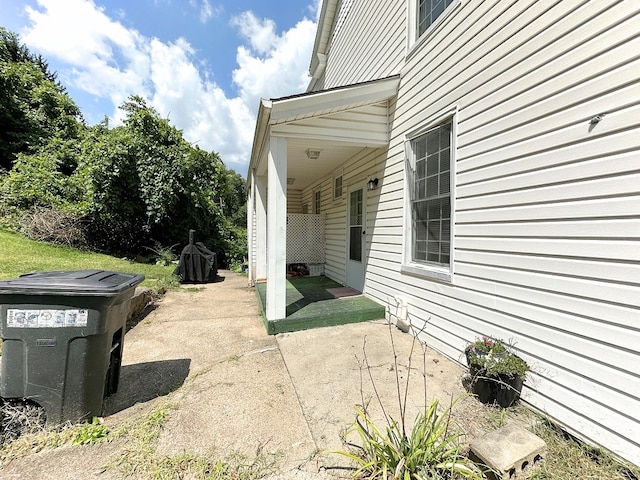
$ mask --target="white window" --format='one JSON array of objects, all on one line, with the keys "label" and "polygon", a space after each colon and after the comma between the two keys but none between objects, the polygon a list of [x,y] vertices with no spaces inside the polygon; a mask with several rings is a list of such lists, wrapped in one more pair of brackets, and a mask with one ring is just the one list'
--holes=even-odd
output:
[{"label": "white window", "polygon": [[408,29],[407,45],[410,55],[415,48],[429,37],[429,32],[433,31],[436,25],[443,21],[453,11],[466,0],[407,0],[408,4]]},{"label": "white window", "polygon": [[407,139],[407,187],[409,191],[406,216],[408,236],[405,240],[405,257],[402,271],[451,281],[453,241],[452,232],[453,192],[455,140],[455,116],[450,113]]},{"label": "white window", "polygon": [[342,175],[339,175],[334,177],[334,200],[341,198],[343,194],[343,179]]},{"label": "white window", "polygon": [[322,191],[318,190],[314,192],[313,201],[314,214],[320,214],[321,210],[321,192]]},{"label": "white window", "polygon": [[416,0],[418,4],[417,13],[418,11],[417,20],[417,36],[419,37],[428,30],[428,29],[442,14],[445,10],[454,0]]}]

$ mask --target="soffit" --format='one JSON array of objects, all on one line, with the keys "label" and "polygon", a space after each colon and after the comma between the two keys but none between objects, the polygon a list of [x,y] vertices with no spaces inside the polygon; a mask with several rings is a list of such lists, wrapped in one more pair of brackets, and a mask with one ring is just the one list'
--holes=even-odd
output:
[{"label": "soffit", "polygon": [[[251,160],[251,164],[258,175],[266,175],[268,136],[287,137],[287,178],[294,179],[288,188],[303,189],[319,179],[335,171],[356,154],[366,148],[377,148],[387,146],[389,139],[389,100],[397,94],[399,75],[387,78],[359,84],[265,101],[260,104]],[[306,149],[320,150],[320,157],[315,160],[308,159]]]}]

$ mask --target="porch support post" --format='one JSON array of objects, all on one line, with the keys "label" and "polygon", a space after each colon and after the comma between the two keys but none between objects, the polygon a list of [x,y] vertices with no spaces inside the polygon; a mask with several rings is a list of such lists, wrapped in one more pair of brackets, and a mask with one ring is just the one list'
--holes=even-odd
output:
[{"label": "porch support post", "polygon": [[266,314],[267,320],[278,320],[286,318],[286,232],[287,204],[286,200],[287,176],[287,138],[275,137],[271,136],[269,144],[268,165],[268,173],[267,210],[269,217],[267,232],[267,246],[268,250],[267,273],[266,302]]},{"label": "porch support post", "polygon": [[256,189],[255,180],[255,172],[252,168],[248,175],[249,187],[247,199],[247,244],[248,257],[247,255],[249,285],[254,286],[256,278],[255,271],[255,240],[254,221],[256,213],[255,212],[255,193]]},{"label": "porch support post", "polygon": [[264,281],[267,277],[267,178],[264,176],[259,176],[255,175],[255,182],[256,186],[255,193],[256,196],[255,201],[256,216],[255,235],[255,245],[256,253],[255,276],[255,281]]}]

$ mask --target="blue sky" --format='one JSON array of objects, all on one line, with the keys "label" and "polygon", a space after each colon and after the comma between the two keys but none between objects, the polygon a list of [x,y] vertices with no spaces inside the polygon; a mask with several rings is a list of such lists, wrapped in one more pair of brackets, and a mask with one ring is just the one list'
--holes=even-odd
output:
[{"label": "blue sky", "polygon": [[283,96],[305,91],[309,81],[307,74],[321,0],[4,0],[0,0],[0,25],[18,34],[31,51],[42,54],[81,109],[88,124],[94,124],[109,116],[111,124],[118,124],[122,117],[117,107],[131,94],[141,95],[163,116],[183,131],[186,139],[204,149],[218,152],[226,165],[242,175],[246,174],[259,99]]}]

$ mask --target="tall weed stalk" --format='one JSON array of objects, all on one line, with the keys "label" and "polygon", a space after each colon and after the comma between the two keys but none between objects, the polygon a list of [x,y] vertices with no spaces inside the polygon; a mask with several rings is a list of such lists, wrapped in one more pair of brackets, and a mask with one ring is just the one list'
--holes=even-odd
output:
[{"label": "tall weed stalk", "polygon": [[[391,339],[400,421],[395,420],[385,409],[374,379],[366,350],[366,336],[363,343],[363,361],[360,365],[362,405],[355,407],[356,419],[348,427],[343,436],[344,450],[335,450],[329,453],[341,455],[355,462],[352,475],[353,479],[414,480],[471,478],[480,480],[485,478],[481,471],[463,453],[460,446],[460,434],[449,430],[451,410],[460,398],[450,401],[449,406],[439,413],[439,403],[437,399],[427,403],[426,346],[417,340],[418,331],[412,332],[413,338],[408,361],[407,376],[403,386],[399,372],[397,351],[393,338],[392,325],[389,321],[389,334]],[[417,342],[422,346],[424,402],[424,410],[418,414],[409,432],[406,420],[409,384],[412,367],[412,358]],[[366,370],[376,398],[381,409],[386,425],[382,428],[374,422],[364,398],[362,380],[362,370]],[[355,435],[358,441],[353,443],[346,439],[351,435]]]}]

